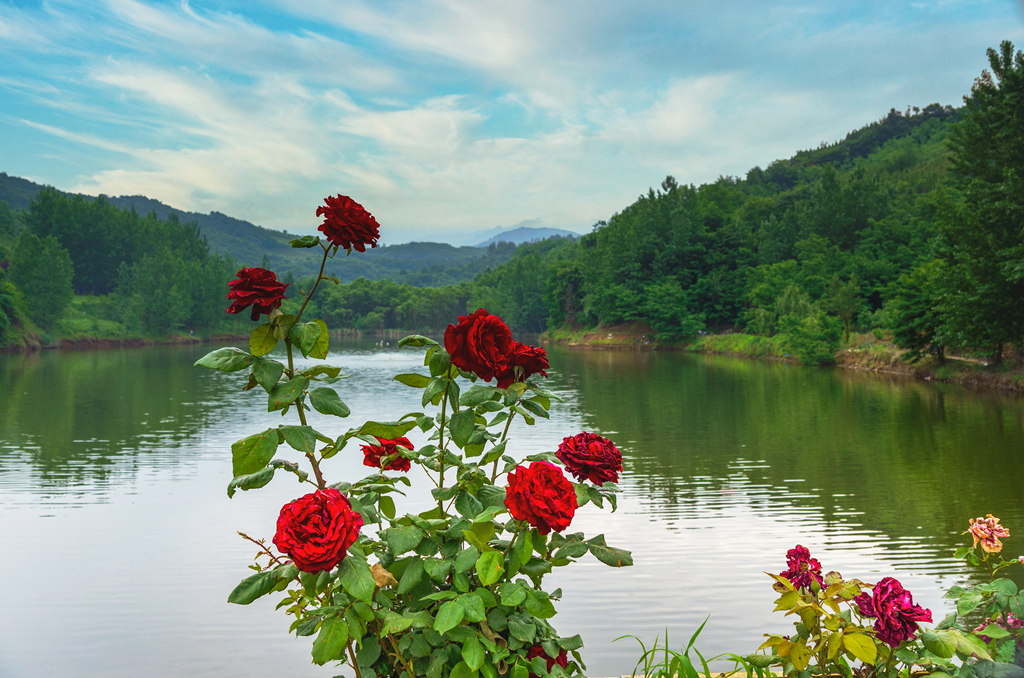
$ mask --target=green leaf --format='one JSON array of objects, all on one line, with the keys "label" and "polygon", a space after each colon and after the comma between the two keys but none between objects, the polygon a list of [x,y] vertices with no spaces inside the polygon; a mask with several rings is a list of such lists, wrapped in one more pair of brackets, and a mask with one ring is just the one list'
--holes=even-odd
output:
[{"label": "green leaf", "polygon": [[275,471],[274,467],[266,467],[256,473],[237,476],[230,481],[227,489],[227,493],[230,499],[237,489],[246,490],[261,488],[268,484],[273,478]]},{"label": "green leaf", "polygon": [[[459,597],[464,610],[464,619],[469,622],[480,622],[486,620],[486,611],[485,604],[482,598],[475,593],[468,593]],[[479,589],[482,591],[487,591],[487,589]]]},{"label": "green leaf", "polygon": [[318,246],[319,241],[318,237],[310,235],[306,235],[289,241],[290,246],[294,248],[310,248]]},{"label": "green leaf", "polygon": [[325,322],[319,318],[311,322],[321,328],[316,343],[308,350],[308,356],[317,359],[325,359],[327,355],[329,347],[329,330]]},{"label": "green leaf", "polygon": [[413,619],[401,615],[393,611],[389,610],[385,616],[383,622],[383,626],[382,630],[385,635],[396,635],[409,628],[413,624]]},{"label": "green leaf", "polygon": [[269,323],[256,327],[252,332],[249,339],[250,352],[255,356],[261,356],[270,352],[277,344],[278,340],[274,335],[273,329]]},{"label": "green leaf", "polygon": [[504,553],[491,550],[481,554],[476,563],[476,568],[480,582],[486,587],[497,582],[504,571]]},{"label": "green leaf", "polygon": [[279,442],[277,429],[269,429],[262,432],[242,439],[232,444],[232,472],[235,477],[254,474],[267,466],[277,449]]},{"label": "green leaf", "polygon": [[449,354],[443,350],[436,350],[431,353],[428,361],[428,365],[431,376],[437,377],[438,376],[447,375],[451,364]]},{"label": "green leaf", "polygon": [[974,591],[970,591],[957,600],[957,612],[960,616],[964,616],[978,607],[983,601],[983,596],[980,592]]},{"label": "green leaf", "polygon": [[439,346],[438,342],[423,335],[409,335],[399,340],[398,345],[399,348],[406,346]]},{"label": "green leaf", "polygon": [[556,611],[547,594],[542,591],[531,589],[527,590],[526,609],[533,616],[544,619],[550,618],[556,615]]},{"label": "green leaf", "polygon": [[518,615],[508,616],[508,629],[511,635],[516,638],[525,643],[529,643],[533,641],[536,635],[536,626],[532,623],[526,621]]},{"label": "green leaf", "polygon": [[422,529],[414,525],[406,525],[391,528],[384,530],[381,534],[394,555],[397,556],[412,550],[419,544],[425,534]]},{"label": "green leaf", "polygon": [[371,601],[376,585],[365,557],[350,553],[339,563],[339,580],[345,591],[358,600]]},{"label": "green leaf", "polygon": [[549,418],[548,410],[540,403],[532,399],[528,400],[521,400],[518,404],[528,410],[535,415],[542,418]]},{"label": "green leaf", "polygon": [[485,650],[475,634],[469,637],[462,645],[461,654],[463,660],[468,667],[474,671],[478,671],[483,664],[485,656]]},{"label": "green leaf", "polygon": [[458,493],[455,504],[455,507],[459,514],[466,518],[472,519],[483,510],[483,506],[475,497],[465,490],[463,490]]},{"label": "green leaf", "polygon": [[509,607],[513,607],[517,606],[525,601],[527,596],[526,588],[517,582],[503,582],[497,589],[500,599],[501,604]]},{"label": "green leaf", "polygon": [[378,507],[381,513],[382,513],[389,519],[394,519],[396,514],[396,508],[393,499],[388,495],[380,495],[378,502]]},{"label": "green leaf", "polygon": [[441,605],[436,615],[433,628],[439,633],[443,634],[458,625],[464,617],[464,611],[462,604],[458,598],[446,602]]},{"label": "green leaf", "polygon": [[605,544],[605,536],[602,534],[584,542],[587,544],[590,551],[597,559],[606,564],[615,567],[632,566],[633,562],[630,552],[620,549],[609,547]]},{"label": "green leaf", "polygon": [[312,657],[315,664],[322,665],[330,661],[343,658],[344,649],[349,637],[349,629],[344,617],[337,615],[324,619],[319,633],[312,646]]},{"label": "green leaf", "polygon": [[867,664],[874,664],[877,656],[877,649],[875,644],[871,637],[862,633],[843,633],[843,645],[854,657]]},{"label": "green leaf", "polygon": [[403,373],[395,376],[393,380],[408,386],[416,388],[424,388],[429,383],[430,378],[424,375],[416,373]]},{"label": "green leaf", "polygon": [[213,351],[207,354],[195,362],[193,366],[201,366],[221,371],[230,372],[242,370],[249,366],[253,361],[253,356],[246,352],[234,347],[224,347]]},{"label": "green leaf", "polygon": [[505,508],[506,492],[505,487],[500,487],[493,485],[488,485],[484,484],[477,492],[477,499],[482,503],[484,507],[488,507],[492,506]]},{"label": "green leaf", "polygon": [[290,405],[301,396],[308,385],[309,381],[306,377],[298,376],[288,381],[277,384],[271,391],[269,395],[268,411],[276,411]]},{"label": "green leaf", "polygon": [[315,322],[308,322],[306,323],[296,323],[291,326],[289,335],[294,345],[298,346],[303,356],[308,356],[320,335],[321,329]]},{"label": "green leaf", "polygon": [[927,650],[936,656],[947,659],[952,658],[955,653],[957,642],[956,637],[950,631],[924,631],[920,637],[922,642]]},{"label": "green leaf", "polygon": [[465,447],[475,429],[475,414],[471,408],[465,408],[453,414],[449,422],[449,428],[452,439],[459,448]]},{"label": "green leaf", "polygon": [[359,435],[370,435],[386,439],[394,439],[404,436],[407,432],[416,427],[415,419],[410,421],[392,422],[378,422],[368,421],[363,424],[355,433]]},{"label": "green leaf", "polygon": [[286,442],[293,448],[299,451],[308,454],[313,454],[316,450],[316,434],[313,428],[309,426],[302,426],[287,425],[278,427],[283,435]]},{"label": "green leaf", "polygon": [[958,632],[954,632],[957,639],[957,651],[968,657],[974,655],[981,659],[991,660],[986,644],[974,635]]},{"label": "green leaf", "polygon": [[507,511],[507,507],[502,505],[500,506],[489,506],[473,517],[473,523],[479,523],[490,522],[498,515]]},{"label": "green leaf", "polygon": [[284,365],[277,361],[271,360],[261,357],[254,357],[253,362],[253,376],[259,384],[266,391],[270,393],[282,376],[284,369]]},{"label": "green leaf", "polygon": [[340,417],[346,417],[350,414],[350,410],[340,398],[334,389],[327,387],[320,387],[309,391],[310,403],[314,409],[323,414],[334,415]]},{"label": "green leaf", "polygon": [[454,560],[454,571],[457,573],[464,573],[474,568],[476,562],[479,557],[480,553],[476,546],[471,545],[460,551],[456,556]]},{"label": "green leaf", "polygon": [[444,393],[450,382],[446,377],[433,377],[428,383],[424,390],[421,400],[424,407],[431,402],[434,397]]},{"label": "green leaf", "polygon": [[979,635],[986,636],[993,639],[997,639],[1004,638],[1010,635],[1009,631],[995,623],[991,623],[981,630],[976,632]]},{"label": "green leaf", "polygon": [[275,569],[254,574],[241,581],[228,596],[228,603],[247,605],[273,590],[280,578],[280,572]]},{"label": "green leaf", "polygon": [[396,592],[403,595],[414,589],[422,579],[425,571],[422,560],[415,556],[406,567],[399,581]]}]

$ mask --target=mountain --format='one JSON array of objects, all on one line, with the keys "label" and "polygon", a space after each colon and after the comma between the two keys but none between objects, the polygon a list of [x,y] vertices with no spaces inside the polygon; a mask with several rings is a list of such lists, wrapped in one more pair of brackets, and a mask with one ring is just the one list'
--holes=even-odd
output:
[{"label": "mountain", "polygon": [[519,226],[504,230],[475,245],[481,247],[500,242],[509,242],[517,245],[525,243],[543,240],[554,237],[573,238],[578,238],[580,234],[569,230],[547,227],[536,227]]},{"label": "mountain", "polygon": [[[346,257],[342,252],[328,262],[325,272],[345,283],[361,277],[374,280],[386,279],[418,286],[433,286],[458,283],[507,261],[515,250],[515,245],[486,243],[476,246],[457,246],[433,242],[413,242],[369,249],[363,257]],[[322,250],[292,248],[289,243],[296,235],[266,228],[217,212],[205,214],[180,210],[147,196],[103,197],[111,204],[124,209],[133,209],[140,214],[155,213],[158,218],[165,220],[173,216],[182,222],[196,222],[213,252],[234,258],[240,266],[266,266],[284,277],[289,271],[297,278],[316,274],[321,260]],[[6,201],[14,210],[26,209],[34,197],[46,186],[0,172],[0,200]],[[93,201],[95,196],[82,196]]]}]

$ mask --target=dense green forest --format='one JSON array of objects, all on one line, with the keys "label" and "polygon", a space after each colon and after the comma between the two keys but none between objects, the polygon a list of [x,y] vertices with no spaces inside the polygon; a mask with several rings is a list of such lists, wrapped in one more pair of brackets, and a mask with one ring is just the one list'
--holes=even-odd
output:
[{"label": "dense green forest", "polygon": [[[397,270],[386,280],[359,279],[327,288],[313,309],[333,327],[439,329],[460,313],[482,307],[499,314],[517,331],[537,332],[564,327],[596,327],[635,322],[661,341],[683,341],[701,333],[744,332],[768,339],[807,362],[827,362],[853,331],[890,336],[912,356],[943,355],[947,349],[972,350],[996,360],[1024,345],[1024,89],[1024,56],[1003,42],[959,109],[935,104],[890,113],[840,140],[748,172],[745,177],[725,177],[701,186],[681,185],[671,176],[579,239],[555,239],[503,249],[504,262],[448,285],[415,286]],[[137,301],[120,305],[148,329],[203,328],[205,318],[183,308],[174,310],[173,321],[141,321],[143,309],[154,308],[160,286],[142,284],[173,268],[156,264],[170,254],[197,271],[229,271],[228,261],[210,254],[196,228],[126,212],[115,218],[104,200],[71,202],[83,209],[105,210],[113,227],[100,229],[85,254],[79,227],[39,220],[43,202],[59,200],[53,193],[37,196],[20,216],[0,204],[0,246],[7,241],[12,264],[0,297],[0,310],[17,304],[17,288],[44,291],[18,283],[30,280],[15,251],[19,247],[49,252],[56,271],[72,270],[71,283],[77,294],[136,295]],[[147,228],[164,234],[159,255],[137,238]],[[164,283],[190,290],[194,278],[176,273]],[[298,275],[296,289],[309,289],[314,279]],[[175,298],[201,295],[198,288]],[[23,310],[32,312],[23,292]]]}]

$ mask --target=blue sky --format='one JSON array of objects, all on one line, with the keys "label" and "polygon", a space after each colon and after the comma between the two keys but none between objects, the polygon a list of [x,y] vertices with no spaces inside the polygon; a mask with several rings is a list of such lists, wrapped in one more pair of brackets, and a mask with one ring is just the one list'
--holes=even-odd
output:
[{"label": "blue sky", "polygon": [[69,191],[114,195],[144,194],[182,209],[226,214],[299,234],[316,230],[315,209],[326,194],[350,194],[377,217],[387,244],[416,239],[458,241],[458,234],[526,221],[586,232],[672,173],[681,183],[703,184],[832,141],[896,108],[933,103],[959,105],[986,62],[985,50],[1008,38],[1024,49],[1024,0],[839,1],[567,0],[190,0],[0,0],[0,170]]}]

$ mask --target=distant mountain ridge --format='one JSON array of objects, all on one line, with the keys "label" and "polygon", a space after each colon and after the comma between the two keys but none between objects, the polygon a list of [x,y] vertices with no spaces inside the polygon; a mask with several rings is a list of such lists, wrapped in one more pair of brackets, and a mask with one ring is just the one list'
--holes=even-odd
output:
[{"label": "distant mountain ridge", "polygon": [[[577,234],[562,229],[514,227],[510,229],[499,229],[489,238],[475,245],[454,246],[446,243],[428,242],[412,242],[369,249],[365,256],[349,258],[342,254],[329,261],[325,272],[344,283],[361,277],[371,280],[386,279],[418,286],[437,286],[461,282],[507,261],[515,250],[515,245],[557,235],[573,236]],[[289,241],[299,236],[284,231],[270,229],[217,212],[205,214],[180,210],[145,195],[101,197],[111,204],[124,209],[133,209],[141,215],[155,213],[162,221],[174,216],[182,222],[196,222],[207,241],[212,252],[233,257],[240,266],[268,266],[283,276],[291,271],[296,278],[316,274],[321,258],[318,250],[291,248]],[[26,209],[37,194],[47,186],[0,172],[0,198],[16,209]],[[485,231],[472,237],[488,236],[493,231]],[[88,200],[96,200],[95,196],[82,195]]]}]

